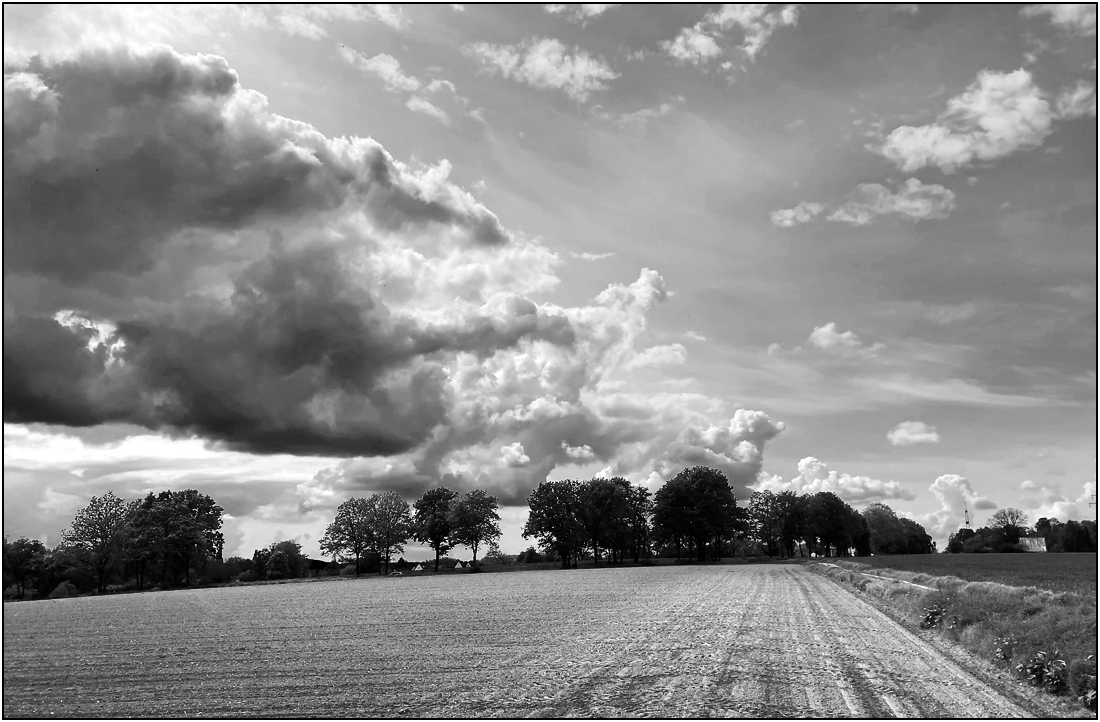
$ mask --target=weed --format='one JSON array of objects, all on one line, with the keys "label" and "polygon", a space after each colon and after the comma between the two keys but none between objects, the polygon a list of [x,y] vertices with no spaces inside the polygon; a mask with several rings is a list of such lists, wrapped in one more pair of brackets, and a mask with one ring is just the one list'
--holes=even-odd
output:
[{"label": "weed", "polygon": [[1040,686],[1047,691],[1056,694],[1061,694],[1066,690],[1067,672],[1066,662],[1062,659],[1057,651],[1052,652],[1038,651],[1027,660],[1015,666],[1017,673],[1035,686]]}]

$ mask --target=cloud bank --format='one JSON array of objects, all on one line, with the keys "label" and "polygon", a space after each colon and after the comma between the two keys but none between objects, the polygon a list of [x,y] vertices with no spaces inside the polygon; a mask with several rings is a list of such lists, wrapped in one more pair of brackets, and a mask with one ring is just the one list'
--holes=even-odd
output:
[{"label": "cloud bank", "polygon": [[[13,428],[96,427],[119,423],[253,454],[326,460],[324,470],[303,481],[299,472],[262,505],[269,521],[332,508],[350,494],[389,488],[414,497],[433,484],[485,488],[507,504],[522,504],[531,488],[551,474],[590,474],[604,466],[635,480],[665,478],[691,463],[722,467],[742,495],[760,472],[765,444],[785,428],[763,412],[726,408],[722,401],[691,393],[654,393],[633,383],[639,369],[674,366],[687,356],[683,344],[658,342],[648,331],[648,315],[672,296],[659,272],[643,268],[634,281],[612,283],[583,306],[565,307],[537,300],[559,286],[557,253],[503,226],[495,214],[450,180],[450,163],[408,166],[369,138],[328,138],[309,125],[272,113],[263,95],[243,88],[224,59],[151,46],[87,50],[53,58],[33,57],[5,68],[4,165],[4,421]],[[414,85],[398,64],[375,55],[368,66],[401,91]],[[273,487],[260,484],[235,508],[246,513]]]}]

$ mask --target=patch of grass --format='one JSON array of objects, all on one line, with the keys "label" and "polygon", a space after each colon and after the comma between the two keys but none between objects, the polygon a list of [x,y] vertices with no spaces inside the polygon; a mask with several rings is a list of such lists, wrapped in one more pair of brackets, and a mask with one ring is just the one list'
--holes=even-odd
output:
[{"label": "patch of grass", "polygon": [[913,572],[926,578],[952,576],[973,582],[983,581],[1000,583],[1011,586],[1032,586],[1054,592],[1096,593],[1098,577],[1097,572],[1097,553],[1025,553],[1021,554],[956,554],[894,555],[859,558],[860,563],[868,567]]},{"label": "patch of grass", "polygon": [[[1054,694],[1076,697],[1086,706],[1095,709],[1096,693],[1097,599],[1094,586],[1091,593],[1057,592],[1035,586],[1016,586],[993,581],[966,581],[956,576],[943,577],[841,560],[838,567],[811,564],[811,569],[887,602],[915,624],[1013,672],[1023,680]],[[862,572],[897,581],[865,577]],[[955,569],[965,575],[969,568]],[[1033,555],[1051,558],[1059,555]],[[1027,555],[1002,555],[1017,558]]]}]

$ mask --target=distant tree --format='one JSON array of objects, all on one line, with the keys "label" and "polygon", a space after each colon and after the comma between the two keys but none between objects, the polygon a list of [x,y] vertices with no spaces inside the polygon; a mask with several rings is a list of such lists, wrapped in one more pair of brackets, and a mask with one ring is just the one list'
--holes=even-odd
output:
[{"label": "distant tree", "polygon": [[368,515],[368,521],[372,543],[371,548],[378,553],[384,566],[384,572],[381,568],[380,573],[389,573],[390,562],[393,555],[403,553],[404,545],[412,534],[412,526],[413,522],[409,504],[396,492],[388,491],[372,496],[375,500]]},{"label": "distant tree", "polygon": [[156,495],[150,493],[134,507],[129,510],[127,542],[131,558],[140,558],[144,554],[134,549],[133,545],[156,544],[156,554],[145,561],[155,558],[161,562],[162,583],[174,582],[182,574],[185,586],[190,585],[190,569],[203,567],[208,559],[221,557],[224,541],[221,530],[223,509],[212,498],[193,489],[180,491],[163,491]]},{"label": "distant tree", "polygon": [[47,549],[40,540],[20,537],[12,543],[5,537],[3,541],[3,586],[15,585],[19,598],[24,598],[27,585],[40,575],[47,555]]},{"label": "distant tree", "polygon": [[451,509],[452,543],[464,545],[470,547],[473,553],[473,560],[476,565],[478,548],[483,543],[488,543],[500,538],[501,534],[499,523],[498,502],[496,498],[479,489],[475,489],[454,500]]},{"label": "distant tree", "polygon": [[630,533],[630,538],[634,561],[638,562],[643,554],[648,557],[650,553],[650,544],[651,528],[650,519],[653,504],[648,489],[640,486],[631,485],[627,493],[627,510],[629,515],[627,523]]},{"label": "distant tree", "polygon": [[[536,538],[543,548],[554,550],[560,558],[564,569],[574,562],[583,544],[585,533],[578,514],[580,482],[574,480],[543,481],[528,496],[529,514],[522,532],[523,539]],[[526,561],[533,561],[528,554]]]},{"label": "distant tree", "polygon": [[776,512],[780,521],[780,540],[786,557],[793,557],[797,546],[800,556],[802,552],[802,545],[798,543],[805,533],[805,517],[806,499],[798,495],[793,491],[787,490],[776,495]]},{"label": "distant tree", "polygon": [[765,547],[766,554],[770,557],[780,554],[782,519],[777,496],[769,491],[758,491],[751,494],[749,500],[748,511],[749,533]]},{"label": "distant tree", "polygon": [[362,558],[372,548],[373,536],[371,524],[373,508],[377,503],[377,494],[368,499],[362,498],[353,498],[339,505],[335,519],[327,528],[319,544],[322,553],[331,556],[343,563],[354,562],[356,577],[360,575]]},{"label": "distant tree", "polygon": [[896,514],[888,505],[881,503],[871,503],[861,514],[866,521],[870,531],[870,549],[872,553],[878,555],[901,554],[908,553],[908,540],[906,532]]},{"label": "distant tree", "polygon": [[848,556],[848,550],[853,544],[851,518],[857,513],[833,492],[819,492],[807,498],[807,541],[812,551],[821,556],[829,556],[834,547],[838,556]]},{"label": "distant tree", "polygon": [[108,574],[120,555],[127,516],[127,507],[123,500],[109,491],[101,497],[92,497],[88,505],[77,513],[69,529],[62,532],[62,540],[72,551],[76,559],[94,571],[97,579],[97,592],[106,592]]},{"label": "distant tree", "polygon": [[735,498],[726,478],[720,471],[706,467],[698,466],[683,470],[665,484],[654,496],[653,526],[660,539],[676,543],[678,559],[683,541],[688,539],[694,545],[698,561],[706,561],[708,544],[712,545],[712,558],[716,555],[721,538],[732,536],[738,527],[738,512]]},{"label": "distant tree", "polygon": [[281,548],[270,553],[264,566],[265,575],[267,579],[276,580],[290,578],[292,577],[288,555]]},{"label": "distant tree", "polygon": [[[626,515],[627,505],[627,495],[623,483],[628,489],[629,483],[621,479],[614,480],[601,478],[594,478],[581,484],[579,488],[579,517],[593,551],[594,566],[598,565],[601,543],[616,520]],[[615,483],[620,480],[623,484]]]},{"label": "distant tree", "polygon": [[975,536],[975,531],[968,528],[961,528],[950,536],[946,551],[948,553],[962,553],[964,550],[964,544]]},{"label": "distant tree", "polygon": [[504,554],[495,540],[489,543],[488,548],[483,557],[485,561],[503,565],[512,563],[513,559],[512,555]]},{"label": "distant tree", "polygon": [[1027,517],[1025,513],[1015,508],[1009,507],[996,511],[991,518],[989,523],[991,527],[1001,529],[1004,535],[1004,541],[1010,544],[1016,544],[1027,529]]},{"label": "distant tree", "polygon": [[908,518],[900,517],[899,521],[905,533],[906,541],[906,554],[930,554],[934,552],[935,548],[935,544],[931,537],[926,531],[924,527],[917,522]]},{"label": "distant tree", "polygon": [[445,555],[453,546],[450,540],[452,529],[450,519],[451,506],[458,493],[448,488],[440,486],[426,491],[423,496],[414,503],[413,535],[417,542],[428,544],[435,552],[435,571],[438,571],[440,558]]}]

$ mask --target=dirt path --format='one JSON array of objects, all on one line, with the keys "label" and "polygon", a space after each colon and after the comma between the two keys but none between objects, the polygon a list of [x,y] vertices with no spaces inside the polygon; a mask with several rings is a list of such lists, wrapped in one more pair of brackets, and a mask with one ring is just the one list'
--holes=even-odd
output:
[{"label": "dirt path", "polygon": [[5,717],[617,717],[842,717],[1002,718],[1031,716],[1025,710],[841,587],[796,565],[773,565],[633,568],[367,580],[185,591],[4,605],[3,712]]},{"label": "dirt path", "polygon": [[552,703],[536,711],[537,716],[571,716],[585,709],[598,716],[711,717],[851,717],[986,718],[1031,717],[1026,711],[943,656],[937,650],[829,580],[792,564],[729,568],[699,600],[699,589],[686,588],[668,600],[668,609],[677,611],[667,620],[650,620],[656,627],[643,639],[612,649],[601,664],[576,673]]}]

